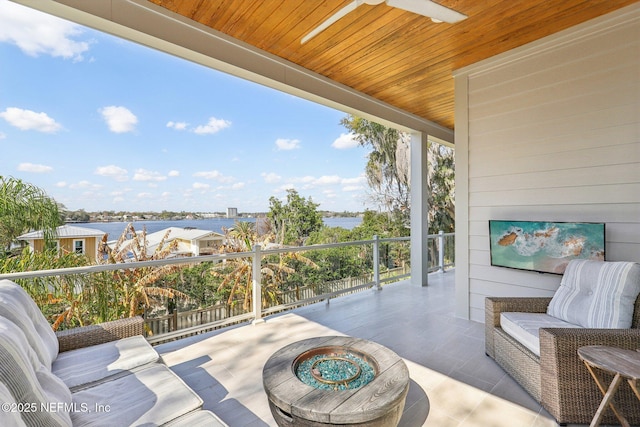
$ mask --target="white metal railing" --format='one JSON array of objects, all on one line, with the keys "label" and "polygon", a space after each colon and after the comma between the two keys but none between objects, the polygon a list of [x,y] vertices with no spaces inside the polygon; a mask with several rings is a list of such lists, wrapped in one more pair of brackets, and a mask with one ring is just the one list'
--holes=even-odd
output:
[{"label": "white metal railing", "polygon": [[[264,315],[323,300],[328,302],[331,298],[369,288],[381,289],[382,284],[389,281],[396,280],[410,276],[410,270],[406,264],[398,275],[390,271],[385,275],[381,274],[380,255],[382,245],[409,241],[411,237],[389,238],[381,238],[374,236],[373,240],[367,240],[296,247],[286,247],[271,249],[263,249],[260,245],[256,245],[253,251],[145,261],[98,265],[79,267],[0,274],[0,280],[5,279],[13,280],[72,275],[84,275],[107,271],[126,270],[142,267],[218,262],[238,258],[251,257],[253,266],[252,283],[252,311],[247,313],[239,313],[231,308],[220,311],[216,306],[162,317],[166,322],[166,326],[159,326],[156,332],[158,336],[147,338],[152,342],[161,342],[183,336],[217,328],[229,324],[249,320],[259,323]],[[307,294],[299,300],[285,299],[279,305],[263,308],[261,299],[262,295],[261,263],[263,258],[273,254],[293,253],[360,245],[372,245],[372,272],[359,278],[348,278],[351,285],[328,289],[319,293]],[[453,254],[454,254],[453,241],[455,233],[441,233],[428,236],[429,260],[429,272],[442,271],[454,265]],[[224,311],[227,314],[218,319],[210,314]],[[148,324],[154,319],[147,319]]]}]

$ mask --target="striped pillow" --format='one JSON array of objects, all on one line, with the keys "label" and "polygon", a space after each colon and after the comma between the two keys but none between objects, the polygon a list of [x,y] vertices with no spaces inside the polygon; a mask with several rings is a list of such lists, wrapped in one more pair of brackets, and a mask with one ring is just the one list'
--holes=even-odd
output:
[{"label": "striped pillow", "polygon": [[[72,409],[72,396],[70,391],[62,381],[50,372],[40,361],[34,350],[30,346],[24,334],[18,326],[4,318],[0,317],[0,382],[4,384],[18,404],[29,407],[21,412],[22,420],[29,426],[42,426],[71,427],[70,409]],[[0,424],[5,425],[4,420],[0,416]]]},{"label": "striped pillow", "polygon": [[44,366],[51,370],[52,363],[57,357],[59,349],[58,339],[53,331],[51,326],[35,303],[24,289],[20,286],[8,280],[0,280],[0,317],[4,317],[17,325],[25,335],[29,343],[36,353]]},{"label": "striped pillow", "polygon": [[547,314],[565,321],[587,328],[623,329],[631,327],[635,302],[640,292],[640,264],[629,262],[611,262],[584,260],[571,260],[567,266],[560,285],[548,307]]}]

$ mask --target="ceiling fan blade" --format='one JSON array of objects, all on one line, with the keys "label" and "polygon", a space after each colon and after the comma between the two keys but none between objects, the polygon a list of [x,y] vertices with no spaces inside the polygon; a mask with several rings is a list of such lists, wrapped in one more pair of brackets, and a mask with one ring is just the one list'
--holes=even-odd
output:
[{"label": "ceiling fan blade", "polygon": [[435,20],[450,23],[455,23],[467,18],[467,16],[454,10],[428,0],[386,0],[386,5],[429,17]]},{"label": "ceiling fan blade", "polygon": [[341,9],[322,23],[317,27],[310,32],[301,39],[301,44],[304,44],[311,39],[349,13],[353,11],[361,4],[362,4],[362,0],[355,0],[349,4]]}]

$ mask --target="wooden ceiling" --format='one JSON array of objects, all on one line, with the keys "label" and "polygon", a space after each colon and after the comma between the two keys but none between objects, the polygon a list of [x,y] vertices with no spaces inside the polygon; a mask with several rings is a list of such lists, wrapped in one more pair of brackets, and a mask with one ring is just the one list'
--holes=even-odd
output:
[{"label": "wooden ceiling", "polygon": [[640,0],[440,0],[436,2],[467,15],[467,19],[456,24],[434,23],[431,19],[382,4],[376,6],[362,5],[304,45],[300,43],[302,37],[338,10],[352,1],[345,0],[148,0],[156,4],[376,98],[450,129],[454,128],[454,92],[453,71],[610,12]]}]

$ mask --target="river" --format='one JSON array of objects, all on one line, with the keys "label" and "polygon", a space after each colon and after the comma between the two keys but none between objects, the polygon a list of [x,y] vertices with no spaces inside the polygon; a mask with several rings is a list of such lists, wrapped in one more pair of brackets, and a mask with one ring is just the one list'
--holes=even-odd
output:
[{"label": "river", "polygon": [[[222,233],[222,228],[229,228],[237,221],[246,221],[255,223],[256,218],[205,218],[207,219],[185,220],[151,221],[143,220],[132,222],[136,230],[142,230],[145,226],[148,233],[156,232],[171,227],[180,227],[178,228],[190,227]],[[100,222],[98,223],[85,223],[69,224],[88,228],[97,229],[108,234],[109,240],[114,240],[118,238],[127,226],[128,222]],[[323,219],[324,224],[331,227],[341,227],[349,230],[361,224],[363,218],[359,217],[332,217]]]}]

